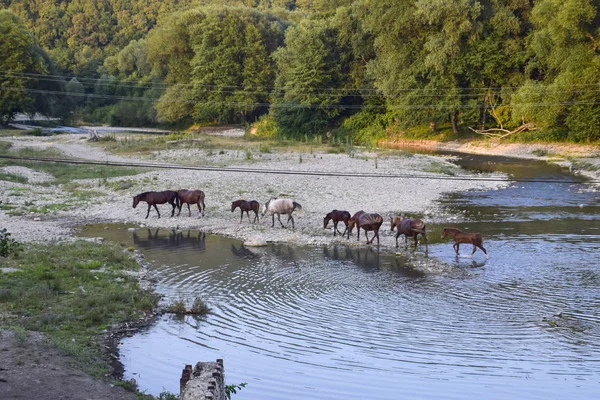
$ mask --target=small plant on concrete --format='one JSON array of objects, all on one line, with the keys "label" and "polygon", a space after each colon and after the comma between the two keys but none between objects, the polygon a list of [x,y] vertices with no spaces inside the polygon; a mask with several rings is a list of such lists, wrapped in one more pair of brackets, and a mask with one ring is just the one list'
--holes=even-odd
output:
[{"label": "small plant on concrete", "polygon": [[229,385],[225,385],[225,393],[227,397],[227,399],[231,400],[231,395],[237,393],[237,390],[240,390],[246,386],[247,384],[248,383],[244,382],[237,385],[233,384]]}]

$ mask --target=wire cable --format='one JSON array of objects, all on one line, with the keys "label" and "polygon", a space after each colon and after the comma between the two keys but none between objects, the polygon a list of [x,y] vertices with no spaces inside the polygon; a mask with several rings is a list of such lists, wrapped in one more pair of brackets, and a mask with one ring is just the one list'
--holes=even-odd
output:
[{"label": "wire cable", "polygon": [[151,168],[160,169],[174,169],[200,171],[240,173],[251,174],[264,174],[287,175],[362,178],[416,179],[451,180],[469,181],[533,183],[577,184],[588,183],[600,184],[599,180],[567,180],[528,178],[481,177],[479,176],[440,176],[420,174],[379,174],[371,173],[310,171],[306,170],[290,171],[285,171],[269,169],[224,167],[196,166],[188,166],[176,164],[149,163],[137,162],[94,161],[36,157],[27,157],[0,155],[0,159],[9,159],[25,161],[62,163],[80,165],[91,165],[110,166]]}]

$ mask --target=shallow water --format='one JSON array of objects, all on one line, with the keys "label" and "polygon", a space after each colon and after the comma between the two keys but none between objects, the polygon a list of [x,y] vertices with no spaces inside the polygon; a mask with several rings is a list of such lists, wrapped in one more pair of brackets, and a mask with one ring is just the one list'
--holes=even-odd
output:
[{"label": "shallow water", "polygon": [[[196,232],[138,229],[134,234],[118,226],[88,228],[82,234],[105,237],[142,250],[159,272],[158,291],[166,296],[165,301],[201,296],[213,310],[206,318],[163,316],[156,325],[130,338],[123,339],[120,348],[126,378],[135,378],[141,389],[155,395],[164,389],[178,393],[180,373],[185,364],[224,358],[227,384],[249,383],[234,399],[384,399],[415,398],[497,399],[520,398],[535,399],[596,398],[600,381],[600,270],[599,194],[585,190],[585,184],[543,183],[526,182],[491,192],[475,191],[448,196],[442,203],[458,215],[466,215],[472,222],[456,222],[455,227],[482,233],[491,259],[487,261],[479,249],[472,258],[454,257],[451,242],[439,242],[441,226],[428,226],[432,240],[427,258],[399,256],[370,248],[272,246],[246,249],[239,241]],[[506,171],[515,178],[574,179],[562,170],[542,163],[463,155],[458,163],[469,168]],[[426,273],[416,271],[410,265],[423,260],[435,266]],[[470,246],[463,245],[460,253],[470,254]]]}]

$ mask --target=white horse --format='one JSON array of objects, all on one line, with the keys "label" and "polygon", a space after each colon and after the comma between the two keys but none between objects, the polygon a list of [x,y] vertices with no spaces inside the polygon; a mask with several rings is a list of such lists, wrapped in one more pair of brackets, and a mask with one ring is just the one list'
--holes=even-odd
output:
[{"label": "white horse", "polygon": [[264,216],[267,212],[271,212],[272,218],[272,227],[274,227],[274,215],[277,214],[279,221],[283,229],[284,226],[280,218],[280,214],[287,214],[288,218],[287,223],[291,220],[292,224],[292,229],[296,228],[294,227],[294,220],[292,216],[293,211],[297,209],[300,211],[302,210],[302,206],[298,203],[288,198],[272,198],[263,205],[262,216]]}]

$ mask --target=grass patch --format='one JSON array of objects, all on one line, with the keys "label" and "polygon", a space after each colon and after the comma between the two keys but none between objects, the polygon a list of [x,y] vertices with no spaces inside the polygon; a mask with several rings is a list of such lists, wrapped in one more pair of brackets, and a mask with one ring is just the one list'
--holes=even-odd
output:
[{"label": "grass patch", "polygon": [[[77,179],[94,179],[99,178],[104,179],[112,177],[126,176],[138,174],[144,171],[143,169],[117,166],[89,165],[70,164],[62,163],[30,161],[0,158],[0,167],[12,165],[23,166],[34,170],[46,172],[54,176],[55,180],[49,183],[44,183],[40,185],[64,184]],[[65,159],[64,154],[58,150],[52,148],[40,150],[29,148],[20,149],[16,151],[10,151],[10,143],[0,141],[0,155],[5,155],[21,157],[54,158],[58,158]]]},{"label": "grass patch", "polygon": [[210,309],[206,303],[199,297],[195,297],[189,309],[186,305],[186,299],[180,297],[179,299],[172,302],[172,303],[165,307],[165,312],[166,312],[178,315],[205,315],[209,313]]},{"label": "grass patch", "polygon": [[545,149],[536,149],[532,151],[532,154],[539,157],[543,157],[548,155],[548,151]]},{"label": "grass patch", "polygon": [[596,171],[600,170],[600,164],[596,164],[585,161],[577,160],[576,159],[571,161],[574,169],[588,171]]},{"label": "grass patch", "polygon": [[25,131],[17,129],[0,129],[0,137],[6,137],[19,136],[23,136],[25,135]]},{"label": "grass patch", "polygon": [[442,163],[437,162],[433,162],[427,167],[423,168],[423,171],[426,172],[434,173],[453,176],[456,175],[456,171],[457,167],[456,167]]},{"label": "grass patch", "polygon": [[0,259],[0,267],[15,267],[21,271],[0,275],[0,310],[3,325],[20,327],[25,330],[45,332],[63,352],[75,358],[86,371],[100,377],[110,371],[110,364],[103,356],[97,338],[100,331],[113,325],[142,318],[155,308],[158,298],[152,293],[141,289],[136,280],[124,272],[139,269],[135,260],[118,246],[109,244],[100,244],[83,241],[73,243],[44,245],[29,245],[19,254]]},{"label": "grass patch", "polygon": [[28,179],[25,177],[19,175],[7,173],[0,171],[0,180],[4,181],[8,181],[18,183],[24,184],[28,183]]}]

